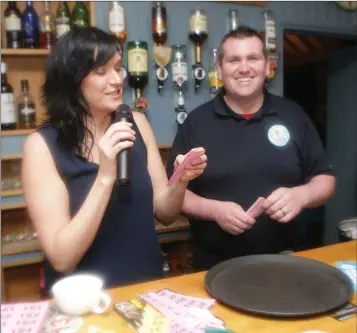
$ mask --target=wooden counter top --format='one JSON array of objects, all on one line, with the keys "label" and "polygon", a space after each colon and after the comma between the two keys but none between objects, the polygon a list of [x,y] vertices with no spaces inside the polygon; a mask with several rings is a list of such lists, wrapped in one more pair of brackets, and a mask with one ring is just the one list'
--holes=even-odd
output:
[{"label": "wooden counter top", "polygon": [[[212,312],[225,321],[227,328],[238,333],[297,333],[310,330],[317,330],[324,331],[328,333],[357,333],[356,317],[340,322],[327,315],[312,318],[295,320],[274,319],[270,319],[244,314],[217,303],[212,309]],[[113,301],[128,300],[135,297],[137,294],[169,288],[175,292],[198,297],[210,297],[205,290],[203,284],[205,273],[196,273],[168,279],[160,280],[118,288],[109,290]],[[356,261],[357,255],[356,251],[357,247],[357,241],[346,242],[317,249],[296,253],[293,255],[315,259],[333,265],[337,261],[351,260]],[[89,315],[83,316],[84,324],[79,332],[86,333],[89,325],[92,324],[103,329],[111,330],[118,333],[135,332],[121,317],[112,310],[103,315]],[[356,294],[354,294],[353,303],[356,304]]]}]

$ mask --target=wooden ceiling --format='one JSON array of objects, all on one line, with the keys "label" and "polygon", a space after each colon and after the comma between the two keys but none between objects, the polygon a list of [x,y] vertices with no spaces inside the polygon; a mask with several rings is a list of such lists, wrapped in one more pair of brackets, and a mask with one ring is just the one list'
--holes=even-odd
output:
[{"label": "wooden ceiling", "polygon": [[299,66],[301,65],[324,60],[332,51],[357,43],[357,41],[353,41],[339,38],[322,36],[289,34],[284,34],[284,66],[290,67],[295,66]]}]

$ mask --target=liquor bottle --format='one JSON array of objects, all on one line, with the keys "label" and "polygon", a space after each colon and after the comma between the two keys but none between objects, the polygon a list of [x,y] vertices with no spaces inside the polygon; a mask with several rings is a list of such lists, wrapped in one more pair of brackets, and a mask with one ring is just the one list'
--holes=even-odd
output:
[{"label": "liquor bottle", "polygon": [[279,59],[279,55],[277,50],[276,41],[276,26],[274,14],[272,10],[265,9],[263,12],[265,23],[265,45],[268,52],[269,66],[270,68],[268,77],[268,81],[273,79],[275,75],[278,65]]},{"label": "liquor bottle", "polygon": [[180,44],[172,45],[172,54],[171,65],[173,85],[174,95],[174,100],[175,112],[177,113],[176,120],[180,126],[187,117],[187,113],[185,107],[185,101],[184,94],[187,88],[187,70],[186,49],[186,45]]},{"label": "liquor bottle", "polygon": [[67,33],[71,28],[71,24],[70,13],[67,3],[65,1],[61,1],[58,5],[56,12],[56,17],[55,21],[56,29],[56,39],[60,38],[63,34]]},{"label": "liquor bottle", "polygon": [[76,1],[75,7],[73,8],[72,15],[72,22],[75,27],[88,27],[89,25],[89,15],[88,11],[86,7],[82,1]]},{"label": "liquor bottle", "polygon": [[40,19],[40,42],[41,48],[48,49],[50,50],[53,45],[54,45],[55,41],[55,28],[54,17],[49,8],[49,1],[44,1],[44,11]]},{"label": "liquor bottle", "polygon": [[166,9],[164,5],[161,1],[156,1],[153,6],[152,9],[152,33],[154,42],[158,45],[162,45],[166,43],[167,37],[167,18]]},{"label": "liquor bottle", "polygon": [[147,101],[143,99],[141,95],[144,88],[148,82],[148,45],[145,41],[136,40],[128,42],[128,83],[130,87],[134,90],[134,107],[139,109],[139,111],[144,112],[146,111]]},{"label": "liquor bottle", "polygon": [[208,74],[209,80],[209,84],[210,96],[213,97],[216,95],[219,90],[223,85],[222,81],[219,79],[218,74],[217,68],[218,54],[218,48],[216,47],[212,49],[210,69]]},{"label": "liquor bottle", "polygon": [[228,33],[232,31],[237,29],[239,25],[239,23],[238,10],[234,9],[230,9],[227,16],[227,20],[226,33]]},{"label": "liquor bottle", "polygon": [[206,74],[205,70],[201,62],[201,47],[204,42],[208,36],[207,17],[204,10],[200,9],[194,9],[191,13],[189,39],[194,43],[195,47],[195,62],[193,66],[193,73],[195,81],[195,92],[199,89],[200,85]]},{"label": "liquor bottle", "polygon": [[16,103],[17,101],[18,115],[18,127],[21,129],[25,129],[36,128],[36,120],[35,103],[33,98],[29,91],[28,80],[21,80],[21,93],[18,97]]},{"label": "liquor bottle", "polygon": [[114,35],[118,38],[122,45],[125,43],[127,35],[126,24],[125,15],[125,11],[123,7],[121,6],[119,1],[112,1],[109,10],[109,32]]},{"label": "liquor bottle", "polygon": [[1,130],[11,130],[16,129],[16,122],[17,118],[12,86],[8,83],[7,76],[7,67],[5,63],[1,62]]},{"label": "liquor bottle", "polygon": [[25,9],[22,14],[23,39],[24,41],[24,48],[39,48],[40,44],[40,38],[39,17],[36,11],[33,6],[33,1],[26,1],[26,5]]},{"label": "liquor bottle", "polygon": [[4,13],[5,20],[6,40],[7,40],[6,47],[14,49],[21,48],[23,45],[23,39],[21,25],[21,11],[17,8],[16,1],[9,1]]}]

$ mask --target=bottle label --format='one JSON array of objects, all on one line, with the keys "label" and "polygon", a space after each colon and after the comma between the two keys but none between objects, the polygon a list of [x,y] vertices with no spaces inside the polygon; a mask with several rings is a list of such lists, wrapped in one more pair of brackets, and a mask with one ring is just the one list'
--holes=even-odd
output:
[{"label": "bottle label", "polygon": [[21,31],[21,20],[17,16],[12,14],[8,17],[5,18],[5,27],[6,31]]},{"label": "bottle label", "polygon": [[74,20],[73,24],[75,25],[73,26],[84,28],[88,27],[88,26],[87,22],[83,19],[77,19],[75,20]]},{"label": "bottle label", "polygon": [[35,109],[30,107],[25,107],[21,109],[20,112],[22,115],[26,115],[27,116],[32,114],[35,113]]},{"label": "bottle label", "polygon": [[190,21],[190,25],[191,31],[203,32],[207,32],[208,31],[207,22],[207,17],[203,15],[198,15],[200,16],[195,15],[191,17]]},{"label": "bottle label", "polygon": [[124,13],[124,9],[122,8],[113,8],[109,13],[109,30],[113,33],[120,33],[124,31],[125,29]]},{"label": "bottle label", "polygon": [[187,63],[185,62],[173,62],[171,66],[172,70],[172,77],[174,83],[175,81],[178,85],[182,85],[186,80],[187,82]]},{"label": "bottle label", "polygon": [[266,48],[269,50],[275,49],[276,47],[276,32],[275,21],[270,19],[267,19],[265,29],[266,27],[266,34],[265,38],[266,44]]},{"label": "bottle label", "polygon": [[24,40],[29,43],[34,43],[35,39],[35,33],[33,25],[32,26],[31,22],[26,22],[24,28]]},{"label": "bottle label", "polygon": [[4,124],[12,123],[16,123],[16,111],[14,103],[14,98],[12,93],[1,93],[1,123]]},{"label": "bottle label", "polygon": [[208,73],[209,79],[209,87],[215,88],[218,87],[223,87],[223,83],[218,77],[218,73],[217,71],[213,71]]},{"label": "bottle label", "polygon": [[166,28],[164,20],[162,15],[157,15],[155,18],[155,32],[159,34],[162,33],[166,32]]},{"label": "bottle label", "polygon": [[57,24],[56,27],[56,32],[57,38],[60,38],[61,36],[69,31],[70,31],[70,25],[68,24]]},{"label": "bottle label", "polygon": [[140,48],[133,48],[135,49],[130,49],[128,52],[128,71],[131,72],[147,72],[148,70],[148,57],[147,50]]},{"label": "bottle label", "polygon": [[53,23],[50,16],[46,15],[41,22],[40,26],[41,32],[49,32],[53,31]]}]

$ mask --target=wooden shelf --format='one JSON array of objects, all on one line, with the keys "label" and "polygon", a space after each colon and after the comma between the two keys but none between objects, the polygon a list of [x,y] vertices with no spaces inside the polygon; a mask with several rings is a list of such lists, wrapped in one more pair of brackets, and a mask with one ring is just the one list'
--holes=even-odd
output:
[{"label": "wooden shelf", "polygon": [[4,268],[20,266],[32,264],[39,263],[43,262],[44,258],[43,252],[41,251],[34,251],[32,252],[22,253],[11,255],[2,255],[1,258],[1,267]]},{"label": "wooden shelf", "polygon": [[155,229],[157,233],[167,233],[182,230],[188,230],[190,226],[187,218],[181,215],[169,226],[165,226],[161,224],[156,220],[155,221]]},{"label": "wooden shelf", "polygon": [[25,240],[17,242],[7,243],[2,242],[1,254],[4,255],[10,255],[29,252],[38,251],[42,250],[41,249],[40,242],[36,239],[32,239],[34,240]]},{"label": "wooden shelf", "polygon": [[23,195],[23,189],[17,189],[15,190],[9,190],[1,191],[0,194],[2,197],[16,196],[19,195]]},{"label": "wooden shelf", "polygon": [[1,55],[4,56],[27,56],[25,57],[32,56],[48,56],[49,54],[49,50],[45,49],[10,49],[2,48],[1,51]]},{"label": "wooden shelf", "polygon": [[0,160],[2,161],[15,160],[22,159],[23,157],[23,155],[21,154],[11,154],[7,155],[4,155],[0,156]]},{"label": "wooden shelf", "polygon": [[158,149],[168,149],[172,148],[172,145],[170,144],[159,144],[158,147]]},{"label": "wooden shelf", "polygon": [[18,209],[25,208],[26,206],[25,202],[20,202],[22,203],[10,204],[1,205],[1,211],[16,209]]},{"label": "wooden shelf", "polygon": [[0,136],[4,136],[2,137],[9,136],[15,136],[28,135],[32,133],[35,129],[20,129],[18,130],[10,130],[0,131]]}]

